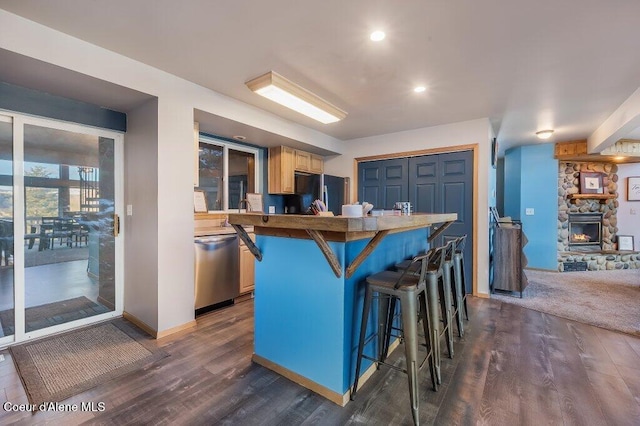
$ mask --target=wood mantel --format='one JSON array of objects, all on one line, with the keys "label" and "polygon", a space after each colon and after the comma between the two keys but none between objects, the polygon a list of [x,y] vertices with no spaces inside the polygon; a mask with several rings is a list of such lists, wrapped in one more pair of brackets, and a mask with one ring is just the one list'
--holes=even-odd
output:
[{"label": "wood mantel", "polygon": [[561,142],[555,144],[555,149],[554,158],[567,162],[592,162],[615,163],[636,163],[640,162],[640,156],[633,154],[605,155],[598,153],[587,153],[587,140],[581,140]]},{"label": "wood mantel", "polygon": [[616,194],[568,194],[567,197],[571,202],[575,204],[576,200],[586,200],[588,199],[599,200],[601,204],[605,204],[607,200],[616,198]]}]

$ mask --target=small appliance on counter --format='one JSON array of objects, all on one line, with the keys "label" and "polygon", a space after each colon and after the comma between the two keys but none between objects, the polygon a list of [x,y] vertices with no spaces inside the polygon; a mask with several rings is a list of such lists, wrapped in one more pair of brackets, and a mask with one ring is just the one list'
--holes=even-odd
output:
[{"label": "small appliance on counter", "polygon": [[412,207],[410,202],[396,202],[393,208],[394,210],[398,210],[400,211],[402,215],[410,215],[412,212]]}]

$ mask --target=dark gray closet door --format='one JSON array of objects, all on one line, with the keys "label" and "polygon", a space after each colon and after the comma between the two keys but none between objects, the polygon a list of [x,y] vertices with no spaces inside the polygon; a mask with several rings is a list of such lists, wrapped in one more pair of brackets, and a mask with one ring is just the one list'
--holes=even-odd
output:
[{"label": "dark gray closet door", "polygon": [[373,204],[375,209],[389,209],[393,208],[394,204],[399,201],[408,201],[409,197],[407,181],[408,159],[406,158],[364,162],[359,163],[358,170],[359,177],[358,182],[358,197],[360,202],[367,202]]},{"label": "dark gray closet door", "polygon": [[409,158],[409,188],[410,196],[409,200],[415,208],[414,212],[431,213],[443,213],[454,212],[458,214],[458,219],[437,240],[433,242],[433,246],[438,246],[452,238],[467,234],[467,238],[464,255],[465,259],[465,271],[467,278],[467,291],[471,292],[472,263],[473,249],[473,151],[468,151],[415,157]]}]

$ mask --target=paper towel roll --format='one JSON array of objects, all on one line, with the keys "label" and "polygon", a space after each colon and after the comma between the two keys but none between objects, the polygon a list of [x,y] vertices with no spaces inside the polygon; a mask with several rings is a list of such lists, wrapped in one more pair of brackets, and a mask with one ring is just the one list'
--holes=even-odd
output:
[{"label": "paper towel roll", "polygon": [[342,216],[353,217],[362,217],[363,215],[363,209],[362,205],[342,205]]}]

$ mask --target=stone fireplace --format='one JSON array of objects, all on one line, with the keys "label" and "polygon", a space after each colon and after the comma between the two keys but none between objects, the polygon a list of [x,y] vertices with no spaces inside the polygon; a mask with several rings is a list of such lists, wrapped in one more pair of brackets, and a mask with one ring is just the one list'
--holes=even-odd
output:
[{"label": "stone fireplace", "polygon": [[[558,271],[631,269],[640,269],[640,254],[616,251],[617,219],[618,167],[615,163],[577,162],[560,162],[558,174]],[[580,194],[580,172],[596,172],[602,174],[603,194],[614,194],[615,198],[605,199],[572,199],[572,194]]]}]

